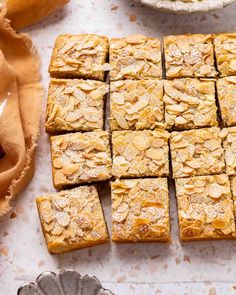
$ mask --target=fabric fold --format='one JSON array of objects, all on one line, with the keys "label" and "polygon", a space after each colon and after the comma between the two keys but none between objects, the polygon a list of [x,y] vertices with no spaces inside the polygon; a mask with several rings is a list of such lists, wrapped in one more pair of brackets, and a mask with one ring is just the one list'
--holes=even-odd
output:
[{"label": "fabric fold", "polygon": [[24,34],[18,34],[11,28],[8,20],[4,18],[5,10],[0,13],[0,74],[1,78],[0,89],[0,145],[2,150],[0,160],[0,216],[6,213],[10,210],[10,202],[13,197],[20,192],[33,176],[33,158],[37,140],[39,135],[39,124],[41,109],[41,104],[44,93],[43,89],[40,83],[40,66],[38,54],[32,44],[31,40]]},{"label": "fabric fold", "polygon": [[55,10],[61,7],[70,1],[68,0],[29,0],[25,1],[19,0],[6,0],[7,12],[7,13],[6,17],[10,19],[11,21],[11,25],[16,29],[20,29],[28,25],[35,23],[40,20],[44,17],[48,15]]}]

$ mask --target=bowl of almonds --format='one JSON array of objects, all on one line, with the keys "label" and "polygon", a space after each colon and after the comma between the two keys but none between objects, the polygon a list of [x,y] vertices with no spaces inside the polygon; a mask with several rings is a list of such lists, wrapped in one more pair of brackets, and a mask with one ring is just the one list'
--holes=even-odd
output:
[{"label": "bowl of almonds", "polygon": [[135,0],[136,2],[140,2],[143,4],[161,11],[178,13],[182,14],[186,14],[196,12],[206,12],[214,10],[221,9],[226,6],[236,1],[234,0]]}]

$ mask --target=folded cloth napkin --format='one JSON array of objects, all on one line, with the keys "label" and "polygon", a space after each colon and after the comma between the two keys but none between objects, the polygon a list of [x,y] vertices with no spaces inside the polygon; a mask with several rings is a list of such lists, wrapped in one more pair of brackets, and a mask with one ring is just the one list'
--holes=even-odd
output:
[{"label": "folded cloth napkin", "polygon": [[0,75],[1,79],[0,88],[0,216],[6,213],[10,210],[10,201],[16,194],[20,192],[31,178],[33,174],[33,158],[37,140],[39,135],[39,123],[42,99],[44,95],[43,89],[40,83],[40,71],[39,58],[35,49],[34,49],[30,40],[25,34],[17,34],[10,26],[9,21],[5,17],[6,10],[2,10],[0,14]]},{"label": "folded cloth napkin", "polygon": [[22,0],[3,0],[2,2],[6,4],[7,10],[7,16],[11,21],[11,25],[16,29],[20,29],[28,25],[35,23],[53,11],[64,5],[70,1],[68,0],[26,0],[28,1]]}]

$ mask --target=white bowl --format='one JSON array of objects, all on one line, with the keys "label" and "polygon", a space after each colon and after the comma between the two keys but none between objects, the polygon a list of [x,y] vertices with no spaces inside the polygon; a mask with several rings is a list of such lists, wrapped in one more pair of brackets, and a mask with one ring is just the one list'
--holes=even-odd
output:
[{"label": "white bowl", "polygon": [[180,0],[135,0],[136,2],[140,2],[143,4],[162,11],[169,12],[179,13],[184,14],[196,12],[205,12],[213,10],[220,9],[236,1],[236,0],[195,0],[192,2],[184,2]]},{"label": "white bowl", "polygon": [[39,275],[35,282],[31,282],[22,286],[18,290],[18,295],[114,295],[112,292],[103,288],[100,282],[96,277],[91,275],[87,275],[83,277],[77,272],[72,270],[62,270],[58,275],[53,272],[45,272]]}]

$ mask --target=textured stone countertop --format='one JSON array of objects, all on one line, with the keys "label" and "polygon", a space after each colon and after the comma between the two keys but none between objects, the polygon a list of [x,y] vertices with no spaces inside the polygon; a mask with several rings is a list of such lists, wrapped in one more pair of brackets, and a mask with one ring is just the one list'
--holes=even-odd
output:
[{"label": "textured stone countertop", "polygon": [[[0,294],[15,295],[18,287],[26,281],[35,279],[38,274],[47,270],[57,271],[63,268],[74,268],[83,274],[90,273],[94,274],[101,279],[105,287],[110,288],[116,295],[143,294],[147,295],[158,294],[178,295],[191,294],[229,295],[236,294],[236,241],[195,242],[181,245],[178,238],[176,206],[173,191],[171,193],[171,209],[172,241],[171,245],[155,244],[133,244],[117,245],[113,243],[57,256],[49,255],[47,251],[41,230],[34,200],[36,196],[53,190],[48,137],[45,133],[43,126],[44,114],[42,115],[41,134],[36,157],[36,172],[32,181],[18,199],[14,207],[11,219],[7,218],[0,225]],[[57,12],[38,24],[24,30],[31,35],[38,49],[42,59],[42,71],[44,86],[48,87],[48,75],[47,70],[54,40],[59,33],[94,33],[108,35],[109,37],[124,36],[133,33],[141,33],[151,36],[161,37],[168,34],[222,32],[236,31],[236,4],[219,11],[207,14],[181,15],[164,14],[142,6],[130,0],[73,0],[66,8]],[[105,188],[100,187],[101,196],[110,229],[110,199]]]}]

